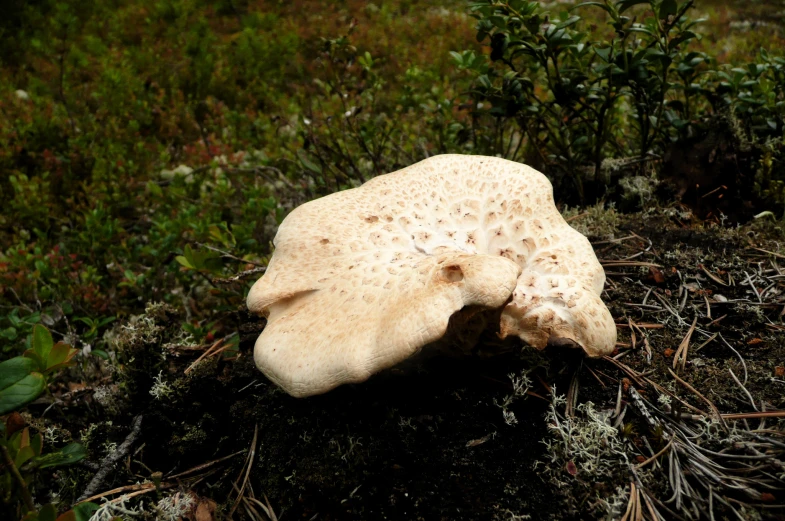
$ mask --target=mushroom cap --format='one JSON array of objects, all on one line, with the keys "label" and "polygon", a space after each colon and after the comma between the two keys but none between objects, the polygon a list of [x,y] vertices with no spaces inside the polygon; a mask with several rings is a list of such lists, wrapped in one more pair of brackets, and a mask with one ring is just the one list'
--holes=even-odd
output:
[{"label": "mushroom cap", "polygon": [[376,177],[359,187],[323,197],[296,208],[283,221],[274,240],[276,249],[265,274],[253,285],[247,299],[248,309],[269,319],[254,348],[255,362],[265,375],[291,395],[299,397],[323,393],[339,385],[364,381],[372,374],[401,362],[444,336],[451,316],[465,308],[502,309],[498,336],[517,336],[535,348],[564,343],[580,346],[590,357],[610,353],[615,347],[616,327],[600,296],[606,276],[587,239],[568,225],[555,207],[551,184],[544,175],[525,165],[493,157],[440,154],[393,173]]}]

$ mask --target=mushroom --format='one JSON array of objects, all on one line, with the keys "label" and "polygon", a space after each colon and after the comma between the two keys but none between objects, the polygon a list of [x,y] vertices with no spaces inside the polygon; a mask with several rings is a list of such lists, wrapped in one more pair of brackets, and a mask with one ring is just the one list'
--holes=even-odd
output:
[{"label": "mushroom", "polygon": [[256,343],[253,358],[263,373],[292,396],[301,397],[324,393],[342,384],[363,382],[371,375],[402,362],[456,329],[470,332],[461,337],[469,346],[480,337],[470,324],[489,322],[499,338],[515,336],[537,349],[563,344],[581,347],[591,357],[610,353],[615,347],[616,327],[600,296],[606,276],[587,239],[568,225],[555,207],[551,184],[544,175],[520,163],[485,156],[439,155],[399,171],[374,178],[357,188],[335,193],[299,206],[284,219],[273,242],[276,248],[265,274],[251,288],[247,301],[249,310],[267,317],[267,324]]}]

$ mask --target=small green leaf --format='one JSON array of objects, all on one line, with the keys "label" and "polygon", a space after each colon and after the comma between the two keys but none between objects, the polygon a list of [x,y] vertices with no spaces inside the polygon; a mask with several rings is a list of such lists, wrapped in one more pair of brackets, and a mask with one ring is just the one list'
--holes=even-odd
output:
[{"label": "small green leaf", "polygon": [[78,443],[72,443],[59,450],[34,459],[38,468],[43,468],[70,465],[79,461],[86,457],[86,452],[83,446]]},{"label": "small green leaf", "polygon": [[[21,379],[6,387],[0,390],[0,415],[11,411],[19,407],[36,399],[44,390],[46,383],[44,376],[37,372],[32,372]],[[14,361],[13,359],[0,364],[0,374],[3,373],[2,367],[5,363]]]},{"label": "small green leaf", "polygon": [[576,15],[577,16],[572,16],[556,25],[557,29],[562,29],[570,26],[575,24],[576,23],[581,20],[581,17]]},{"label": "small green leaf", "polygon": [[105,360],[109,360],[109,356],[107,352],[105,350],[97,349],[92,349],[90,353],[94,355]]},{"label": "small green leaf", "polygon": [[14,458],[14,465],[18,468],[25,464],[29,460],[34,457],[34,450],[29,444],[19,449]]},{"label": "small green leaf", "polygon": [[211,239],[222,244],[224,247],[231,248],[236,246],[236,239],[225,223],[221,223],[220,225],[211,224],[208,228]]},{"label": "small green leaf", "polygon": [[280,225],[283,221],[286,215],[286,209],[281,207],[277,207],[275,210],[275,219],[277,224]]},{"label": "small green leaf", "polygon": [[309,159],[308,154],[304,150],[300,149],[297,151],[297,155],[300,162],[305,168],[317,174],[321,174],[322,170],[320,166]]},{"label": "small green leaf", "polygon": [[146,187],[147,191],[153,195],[158,197],[162,197],[163,195],[163,191],[161,187],[156,183],[152,181],[149,181],[146,185]]},{"label": "small green leaf", "polygon": [[98,328],[103,327],[115,321],[117,317],[107,317],[99,321]]},{"label": "small green leaf", "polygon": [[17,330],[13,327],[9,327],[2,330],[0,330],[0,338],[3,338],[7,340],[15,340],[17,337]]},{"label": "small green leaf", "polygon": [[72,510],[70,510],[64,513],[57,518],[57,521],[88,521],[92,516],[100,507],[99,505],[91,502],[85,502],[77,504]]},{"label": "small green leaf", "polygon": [[685,31],[671,41],[671,47],[678,45],[686,41],[696,38],[697,34],[691,31]]},{"label": "small green leaf", "polygon": [[594,47],[594,50],[601,59],[607,63],[610,59],[610,55],[612,48],[608,47],[604,49]]},{"label": "small green leaf", "polygon": [[185,267],[189,269],[195,269],[195,267],[190,263],[186,257],[182,256],[176,256],[175,259],[178,263]]},{"label": "small green leaf", "polygon": [[30,445],[33,450],[34,456],[40,456],[42,451],[43,445],[43,437],[40,433],[33,436],[30,441]]},{"label": "small green leaf", "polygon": [[41,360],[46,361],[54,344],[51,334],[47,328],[37,323],[33,328],[33,338],[32,347],[35,352],[40,356]]},{"label": "small green leaf", "polygon": [[41,358],[38,353],[31,349],[27,349],[22,356],[34,362],[33,370],[38,370],[39,372],[43,372],[46,366],[46,361]]},{"label": "small green leaf", "polygon": [[55,521],[57,517],[57,511],[53,504],[50,503],[45,505],[39,510],[38,515],[38,521]]},{"label": "small green leaf", "polygon": [[15,357],[0,363],[0,392],[18,382],[35,370],[36,365],[34,360],[26,357]]},{"label": "small green leaf", "polygon": [[68,365],[71,360],[78,352],[78,350],[71,348],[71,346],[62,342],[58,342],[51,350],[46,364],[46,372],[50,373],[56,369]]}]

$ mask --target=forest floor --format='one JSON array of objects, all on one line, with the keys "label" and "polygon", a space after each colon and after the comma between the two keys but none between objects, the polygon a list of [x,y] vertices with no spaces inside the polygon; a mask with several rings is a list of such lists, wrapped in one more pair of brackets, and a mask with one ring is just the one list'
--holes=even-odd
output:
[{"label": "forest floor", "polygon": [[[403,371],[394,371],[308,399],[293,399],[267,381],[253,366],[251,347],[263,323],[239,310],[242,336],[238,355],[229,360],[213,355],[221,346],[178,346],[180,322],[175,309],[152,305],[146,314],[117,329],[116,349],[133,354],[133,366],[121,367],[118,379],[130,393],[115,400],[128,424],[95,423],[88,438],[122,445],[134,417],[142,420],[127,457],[100,490],[118,489],[104,498],[120,498],[125,494],[164,491],[194,496],[203,516],[217,506],[224,515],[234,509],[255,519],[266,519],[258,500],[286,519],[549,519],[619,518],[627,509],[659,512],[666,519],[708,517],[711,508],[719,519],[777,518],[785,501],[782,458],[785,425],[776,411],[785,407],[785,296],[781,226],[765,218],[740,227],[698,221],[681,208],[626,215],[596,208],[569,216],[571,224],[590,236],[609,277],[604,295],[619,328],[618,353],[600,360],[583,359],[575,350],[535,353],[521,347],[496,357],[458,359],[437,357]],[[165,352],[169,369],[154,380],[144,367]],[[68,470],[75,486],[82,486],[92,473],[85,468]],[[78,408],[90,406],[90,397],[72,402],[67,417],[79,419]],[[157,395],[140,411],[133,393],[150,394]],[[525,382],[526,395],[514,392],[512,381]],[[515,422],[506,423],[502,408],[514,413]],[[112,407],[112,399],[104,397],[102,405]],[[63,428],[81,429],[78,421]]]}]

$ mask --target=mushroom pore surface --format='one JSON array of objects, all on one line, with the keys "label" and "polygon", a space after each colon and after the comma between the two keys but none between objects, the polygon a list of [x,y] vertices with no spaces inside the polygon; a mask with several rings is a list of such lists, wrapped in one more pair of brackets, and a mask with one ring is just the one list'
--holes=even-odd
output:
[{"label": "mushroom pore surface", "polygon": [[282,223],[274,240],[276,248],[265,275],[254,284],[247,299],[249,309],[269,319],[254,348],[255,362],[264,374],[291,395],[299,397],[323,393],[341,384],[366,380],[371,374],[400,363],[445,334],[451,316],[465,308],[500,309],[499,337],[516,336],[539,350],[550,343],[578,345],[591,357],[612,352],[617,334],[612,317],[600,297],[606,276],[587,239],[568,225],[555,207],[551,184],[544,175],[520,163],[485,156],[441,155],[374,179],[357,188],[335,193],[304,204],[290,213]]}]

